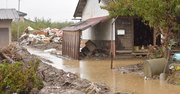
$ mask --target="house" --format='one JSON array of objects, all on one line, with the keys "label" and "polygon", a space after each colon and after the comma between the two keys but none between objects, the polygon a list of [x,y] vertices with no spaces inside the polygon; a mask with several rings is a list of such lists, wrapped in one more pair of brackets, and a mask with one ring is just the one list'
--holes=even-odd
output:
[{"label": "house", "polygon": [[[28,19],[25,19],[25,15],[26,17],[27,15],[28,14],[20,11],[17,11],[17,12],[19,16],[19,20],[23,22],[24,22]],[[18,21],[18,19],[15,20]]]},{"label": "house", "polygon": [[19,17],[18,14],[15,9],[0,9],[0,48],[3,47],[4,47],[10,44],[11,40],[11,24],[12,20],[18,18]]},{"label": "house", "polygon": [[[75,59],[78,59],[78,57],[80,50],[80,44],[82,48],[88,40],[92,41],[96,44],[98,48],[102,48],[109,49],[109,51],[112,51],[114,56],[116,56],[126,54],[130,55],[130,56],[134,54],[144,54],[144,52],[138,50],[142,48],[143,49],[147,47],[147,46],[151,44],[155,44],[153,38],[155,36],[152,29],[148,26],[147,26],[143,23],[142,23],[140,18],[127,16],[128,17],[108,18],[109,14],[107,10],[102,9],[101,6],[105,6],[109,4],[110,0],[79,0],[79,1],[74,14],[74,18],[76,19],[77,18],[82,20],[78,23],[64,28],[62,29],[64,32],[63,49],[62,53]],[[134,50],[135,47],[139,49]],[[159,43],[159,40],[156,42]]]}]

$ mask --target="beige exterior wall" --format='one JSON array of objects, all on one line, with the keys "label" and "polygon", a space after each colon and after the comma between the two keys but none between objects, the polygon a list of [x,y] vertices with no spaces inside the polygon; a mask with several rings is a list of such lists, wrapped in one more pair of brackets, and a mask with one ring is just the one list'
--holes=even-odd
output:
[{"label": "beige exterior wall", "polygon": [[9,30],[9,36],[6,37],[9,37],[9,45],[11,42],[11,24],[12,20],[0,20],[0,28],[8,28]]}]

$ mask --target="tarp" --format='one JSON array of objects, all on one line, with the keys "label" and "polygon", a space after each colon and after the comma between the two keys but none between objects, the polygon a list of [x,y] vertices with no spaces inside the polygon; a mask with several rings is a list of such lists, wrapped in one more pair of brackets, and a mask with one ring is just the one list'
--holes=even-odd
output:
[{"label": "tarp", "polygon": [[64,31],[82,31],[90,27],[92,27],[98,24],[99,23],[104,22],[108,20],[108,17],[106,16],[102,16],[104,17],[91,18],[84,21],[82,21],[78,23],[71,25],[62,29]]}]

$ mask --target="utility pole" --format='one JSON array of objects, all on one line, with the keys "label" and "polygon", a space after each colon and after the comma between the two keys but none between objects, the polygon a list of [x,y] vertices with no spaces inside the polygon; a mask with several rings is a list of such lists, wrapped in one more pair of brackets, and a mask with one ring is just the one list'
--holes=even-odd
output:
[{"label": "utility pole", "polygon": [[111,25],[112,25],[111,30],[111,69],[113,69],[113,64],[114,54],[113,54],[115,50],[114,47],[113,36],[113,32],[114,28],[113,30],[114,26],[115,25],[113,25],[117,19],[118,17],[118,16],[115,18],[114,19]]},{"label": "utility pole", "polygon": [[6,0],[6,8],[8,8],[8,0]]},{"label": "utility pole", "polygon": [[[17,41],[19,41],[19,28],[20,16],[18,19],[18,28],[17,37]],[[20,12],[20,0],[18,0],[18,12]]]}]

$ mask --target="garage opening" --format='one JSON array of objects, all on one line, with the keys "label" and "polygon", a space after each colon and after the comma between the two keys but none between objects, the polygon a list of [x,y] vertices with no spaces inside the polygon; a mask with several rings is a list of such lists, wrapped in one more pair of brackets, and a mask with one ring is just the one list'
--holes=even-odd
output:
[{"label": "garage opening", "polygon": [[7,28],[0,28],[0,48],[4,47],[5,46],[9,45],[9,29]]}]

